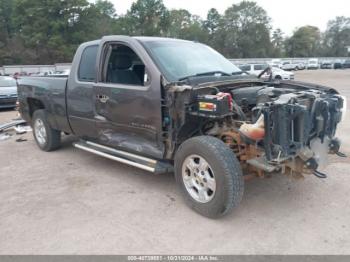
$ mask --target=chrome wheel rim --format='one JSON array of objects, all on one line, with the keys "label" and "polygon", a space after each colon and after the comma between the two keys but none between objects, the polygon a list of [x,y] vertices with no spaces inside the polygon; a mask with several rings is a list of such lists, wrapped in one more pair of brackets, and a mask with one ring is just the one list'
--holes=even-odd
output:
[{"label": "chrome wheel rim", "polygon": [[182,167],[182,176],[183,182],[187,191],[194,200],[201,203],[207,203],[212,200],[215,194],[216,188],[216,182],[213,170],[207,161],[203,157],[196,155],[190,155],[184,160]]},{"label": "chrome wheel rim", "polygon": [[43,122],[41,119],[37,119],[35,122],[34,126],[34,130],[35,136],[37,140],[40,145],[44,145],[45,144],[47,139],[47,135],[44,123]]}]

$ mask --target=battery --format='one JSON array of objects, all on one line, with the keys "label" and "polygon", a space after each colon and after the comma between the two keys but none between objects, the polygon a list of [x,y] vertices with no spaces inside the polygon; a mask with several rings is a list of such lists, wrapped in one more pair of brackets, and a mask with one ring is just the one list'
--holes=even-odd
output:
[{"label": "battery", "polygon": [[201,95],[197,97],[196,101],[196,105],[194,106],[195,112],[196,112],[201,116],[216,117],[220,117],[228,115],[231,113],[231,105],[232,103],[230,94],[224,93],[219,93],[215,95]]}]

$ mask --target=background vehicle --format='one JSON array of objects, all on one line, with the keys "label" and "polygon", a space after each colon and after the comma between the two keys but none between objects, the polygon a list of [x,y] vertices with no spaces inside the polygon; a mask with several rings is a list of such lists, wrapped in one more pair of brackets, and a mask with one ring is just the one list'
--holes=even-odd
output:
[{"label": "background vehicle", "polygon": [[70,69],[66,69],[61,71],[56,71],[51,74],[50,76],[53,77],[65,77],[69,76],[70,72]]},{"label": "background vehicle", "polygon": [[[242,65],[237,66],[243,71],[256,76],[260,75],[265,69],[269,67],[269,65],[265,64],[246,64]],[[285,71],[285,70],[275,67],[271,67],[272,77],[273,79],[284,80],[294,80],[294,73]],[[260,76],[265,79],[269,78],[269,74],[267,73]]]},{"label": "background vehicle", "polygon": [[297,63],[298,65],[298,70],[303,70],[307,67],[306,66],[304,62],[299,62]]},{"label": "background vehicle", "polygon": [[299,69],[299,63],[287,62],[283,62],[283,64],[281,68],[282,69],[288,71],[295,70],[295,71]]},{"label": "background vehicle", "polygon": [[309,59],[307,64],[307,68],[308,70],[313,69],[317,69],[319,68],[319,64],[318,59]]},{"label": "background vehicle", "polygon": [[43,72],[31,73],[30,76],[49,76],[53,74],[53,71],[45,71]]},{"label": "background vehicle", "polygon": [[336,69],[342,69],[343,68],[343,64],[339,61],[336,61],[333,66],[335,70]]},{"label": "background vehicle", "polygon": [[[207,217],[216,218],[226,214],[240,203],[244,189],[244,174],[253,174],[262,177],[266,174],[277,173],[298,176],[312,173],[320,177],[324,175],[317,170],[329,153],[339,154],[340,142],[335,138],[336,128],[346,111],[345,100],[333,89],[310,84],[291,81],[269,81],[245,74],[228,60],[208,46],[195,42],[165,38],[143,37],[110,36],[82,44],[76,52],[69,77],[38,77],[20,79],[18,84],[20,111],[23,118],[33,126],[33,135],[40,149],[51,152],[60,146],[61,132],[73,134],[81,139],[73,145],[80,149],[151,172],[160,173],[174,171],[177,183],[188,205],[197,212]],[[265,69],[265,65],[253,65],[254,70]]]},{"label": "background vehicle", "polygon": [[271,68],[272,72],[272,77],[273,79],[286,80],[294,80],[295,75],[294,74],[293,72],[288,72],[282,69],[277,68],[273,67]]},{"label": "background vehicle", "polygon": [[241,70],[250,74],[253,75],[257,76],[270,65],[266,64],[243,64],[238,66]]},{"label": "background vehicle", "polygon": [[13,78],[16,79],[20,78],[21,76],[25,76],[29,75],[25,72],[17,72],[13,74]]},{"label": "background vehicle", "polygon": [[270,63],[271,67],[274,67],[281,68],[283,64],[282,63],[281,59],[272,59]]},{"label": "background vehicle", "polygon": [[343,64],[343,66],[341,67],[346,68],[350,68],[350,60],[346,60]]},{"label": "background vehicle", "polygon": [[17,84],[14,78],[5,76],[0,76],[0,108],[14,108],[16,107],[17,97]]},{"label": "background vehicle", "polygon": [[332,63],[328,61],[325,61],[321,63],[320,68],[323,69],[332,69],[333,68],[333,64]]}]

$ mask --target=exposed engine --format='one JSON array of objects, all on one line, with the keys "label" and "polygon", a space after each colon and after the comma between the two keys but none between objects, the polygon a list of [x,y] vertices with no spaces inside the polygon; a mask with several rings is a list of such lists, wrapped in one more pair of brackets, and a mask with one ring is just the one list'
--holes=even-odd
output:
[{"label": "exposed engine", "polygon": [[245,86],[225,87],[224,91],[214,91],[210,94],[198,94],[195,99],[190,105],[188,112],[190,115],[212,120],[201,122],[202,128],[202,133],[219,137],[231,147],[243,166],[259,175],[263,175],[267,172],[279,171],[283,173],[299,174],[312,172],[320,176],[324,175],[316,170],[322,165],[328,153],[338,153],[340,145],[339,139],[334,138],[337,126],[343,116],[344,99],[333,90],[321,88],[310,88],[297,85],[259,85],[255,86]]}]

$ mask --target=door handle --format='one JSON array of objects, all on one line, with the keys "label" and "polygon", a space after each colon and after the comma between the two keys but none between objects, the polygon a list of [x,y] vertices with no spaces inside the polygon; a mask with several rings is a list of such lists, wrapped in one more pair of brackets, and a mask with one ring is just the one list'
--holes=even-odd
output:
[{"label": "door handle", "polygon": [[106,95],[96,95],[96,98],[102,103],[106,103],[109,99],[110,98]]}]

